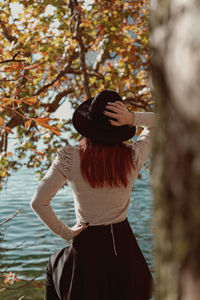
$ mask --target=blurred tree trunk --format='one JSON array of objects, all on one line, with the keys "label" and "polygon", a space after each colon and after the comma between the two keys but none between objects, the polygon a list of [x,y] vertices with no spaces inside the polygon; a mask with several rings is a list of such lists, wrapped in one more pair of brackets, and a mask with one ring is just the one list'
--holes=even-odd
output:
[{"label": "blurred tree trunk", "polygon": [[151,62],[154,91],[154,95],[158,100],[158,125],[156,130],[152,172],[153,178],[153,186],[155,202],[154,207],[155,258],[157,280],[156,299],[163,300],[173,300],[177,299],[186,300],[200,300],[200,7],[199,0],[182,1],[178,0],[151,0],[151,44],[153,53]]}]

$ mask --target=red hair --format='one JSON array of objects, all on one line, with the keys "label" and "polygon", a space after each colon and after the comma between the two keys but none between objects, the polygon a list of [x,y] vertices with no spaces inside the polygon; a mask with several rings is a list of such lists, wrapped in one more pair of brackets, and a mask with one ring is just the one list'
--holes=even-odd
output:
[{"label": "red hair", "polygon": [[128,174],[130,174],[134,168],[134,164],[133,160],[132,149],[124,143],[117,144],[113,145],[108,145],[96,143],[91,141],[86,138],[83,138],[80,143],[80,148],[81,170],[82,174],[85,180],[94,188],[102,187],[106,183],[112,187],[119,187],[123,184],[127,188],[128,180]]}]

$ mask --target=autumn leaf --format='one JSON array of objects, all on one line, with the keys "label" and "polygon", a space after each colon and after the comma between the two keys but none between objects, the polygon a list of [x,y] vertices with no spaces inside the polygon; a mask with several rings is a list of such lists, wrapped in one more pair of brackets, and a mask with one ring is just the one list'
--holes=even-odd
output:
[{"label": "autumn leaf", "polygon": [[36,103],[38,99],[38,97],[36,96],[32,96],[34,97],[29,97],[21,99],[20,100],[28,104]]},{"label": "autumn leaf", "polygon": [[8,71],[6,72],[10,71],[13,71],[23,69],[23,64],[21,63],[16,63],[8,67],[4,67],[4,71]]},{"label": "autumn leaf", "polygon": [[38,78],[40,77],[35,75],[36,76],[31,75],[33,76],[29,76],[25,75],[24,77],[28,80],[32,80],[31,81]]},{"label": "autumn leaf", "polygon": [[142,133],[143,129],[144,128],[139,128],[136,133],[137,137],[138,136]]},{"label": "autumn leaf", "polygon": [[13,156],[13,153],[12,152],[8,152],[7,151],[6,156]]},{"label": "autumn leaf", "polygon": [[29,120],[25,122],[25,127],[27,130],[30,126],[32,121],[30,118]]},{"label": "autumn leaf", "polygon": [[3,102],[14,101],[9,98],[1,98],[0,101]]},{"label": "autumn leaf", "polygon": [[18,280],[16,273],[10,272],[9,273],[5,273],[4,276],[5,277],[4,284],[8,284],[8,283],[12,284],[16,281],[17,282],[21,280],[19,278]]},{"label": "autumn leaf", "polygon": [[37,151],[37,150],[33,148],[28,148],[31,150],[40,155],[45,155],[45,153]]},{"label": "autumn leaf", "polygon": [[45,117],[43,118],[38,118],[34,119],[38,124],[45,128],[47,128],[51,130],[53,132],[58,135],[62,134],[60,133],[58,128],[53,128],[55,127],[48,125],[50,124],[46,124],[47,121],[50,120],[51,120],[51,118]]},{"label": "autumn leaf", "polygon": [[7,131],[12,134],[14,133],[9,127],[5,126],[2,127]]},{"label": "autumn leaf", "polygon": [[24,66],[23,70],[24,69],[25,70],[29,70],[37,68],[40,64],[38,63],[36,63],[28,66]]},{"label": "autumn leaf", "polygon": [[0,125],[1,127],[4,123],[4,119],[2,118],[0,118]]},{"label": "autumn leaf", "polygon": [[51,118],[50,118],[46,116],[47,117],[38,118],[34,118],[35,121],[39,123],[39,122],[46,123],[50,121],[51,120],[53,119]]}]

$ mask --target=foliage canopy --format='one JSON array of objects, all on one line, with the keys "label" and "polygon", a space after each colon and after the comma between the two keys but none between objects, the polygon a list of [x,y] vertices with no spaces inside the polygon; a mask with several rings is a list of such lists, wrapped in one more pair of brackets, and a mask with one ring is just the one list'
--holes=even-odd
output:
[{"label": "foliage canopy", "polygon": [[[147,0],[134,1],[110,0],[94,0],[92,4],[88,5],[83,1],[71,0],[40,0],[36,1],[28,0],[6,0],[0,2],[1,15],[0,20],[0,96],[1,100],[0,133],[0,150],[1,154],[0,163],[1,167],[0,174],[2,181],[6,181],[12,170],[17,170],[23,163],[19,161],[25,157],[27,158],[26,167],[35,168],[41,178],[50,165],[55,155],[56,150],[71,138],[78,139],[78,134],[71,129],[71,120],[61,120],[51,116],[65,101],[69,101],[73,109],[86,98],[90,98],[103,89],[113,89],[120,93],[131,109],[138,110],[151,110],[153,102],[151,93],[148,87],[149,69],[149,9]],[[14,127],[16,131],[16,142],[12,153],[7,151],[9,138],[14,135]],[[12,5],[16,3],[20,3],[21,12],[17,14],[13,13]]]}]

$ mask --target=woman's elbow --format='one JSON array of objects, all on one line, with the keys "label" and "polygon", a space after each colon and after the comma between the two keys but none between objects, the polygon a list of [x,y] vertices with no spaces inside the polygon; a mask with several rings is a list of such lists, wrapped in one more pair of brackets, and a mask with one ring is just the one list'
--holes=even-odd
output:
[{"label": "woman's elbow", "polygon": [[38,207],[37,199],[35,198],[33,198],[30,203],[30,208],[31,206],[32,210],[36,211]]}]

